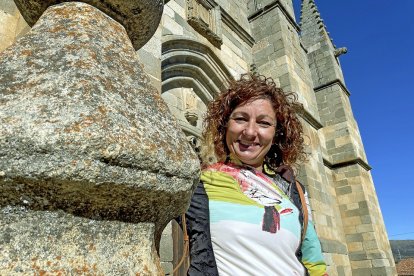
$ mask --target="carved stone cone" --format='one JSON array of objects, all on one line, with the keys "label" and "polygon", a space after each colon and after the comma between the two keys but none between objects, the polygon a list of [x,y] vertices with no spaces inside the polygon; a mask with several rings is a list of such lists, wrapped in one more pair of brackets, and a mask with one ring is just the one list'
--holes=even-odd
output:
[{"label": "carved stone cone", "polygon": [[0,275],[46,273],[110,275],[162,275],[155,247],[162,229],[169,220],[177,216],[186,209],[192,189],[198,180],[199,167],[198,160],[158,92],[151,85],[139,62],[125,30],[120,24],[90,5],[84,3],[68,2],[48,8],[29,33],[0,55]]},{"label": "carved stone cone", "polygon": [[[91,5],[97,8],[124,26],[136,50],[142,47],[152,36],[155,32],[159,24],[163,10],[163,0],[80,0],[76,2],[83,2]],[[32,27],[48,7],[64,2],[70,2],[70,0],[63,1],[61,0],[14,0],[16,4],[27,23]]]}]

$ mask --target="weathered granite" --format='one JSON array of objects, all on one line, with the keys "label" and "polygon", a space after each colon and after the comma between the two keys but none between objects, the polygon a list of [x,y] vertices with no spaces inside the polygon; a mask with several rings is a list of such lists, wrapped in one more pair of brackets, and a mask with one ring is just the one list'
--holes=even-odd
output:
[{"label": "weathered granite", "polygon": [[92,220],[69,214],[62,211],[45,211],[41,212],[18,207],[8,207],[0,210],[0,247],[2,253],[0,259],[0,275],[26,275],[30,274],[39,275],[155,275],[160,271],[158,257],[154,248],[154,223],[141,223],[137,224],[99,220]]},{"label": "weathered granite", "polygon": [[[1,239],[0,274],[34,271],[34,266],[44,269],[45,265],[54,264],[58,256],[62,256],[56,269],[71,274],[83,264],[90,269],[96,268],[99,274],[139,273],[144,276],[161,274],[158,259],[155,251],[162,229],[168,221],[184,211],[198,178],[199,167],[198,160],[157,90],[151,86],[148,76],[144,73],[124,28],[114,20],[88,4],[70,2],[50,7],[27,35],[0,54],[0,169],[0,225]],[[109,266],[108,261],[120,256],[117,265]],[[99,253],[94,254],[92,249],[84,249],[91,244]]]},{"label": "weathered granite", "polygon": [[[79,0],[76,2],[83,2],[92,5],[108,15],[115,20],[122,24],[125,28],[136,50],[144,45],[152,36],[155,32],[160,22],[163,10],[163,0],[135,0],[131,1],[115,0]],[[14,0],[21,13],[26,21],[30,26],[34,25],[46,9],[50,6],[69,1],[55,0]]]},{"label": "weathered granite", "polygon": [[13,0],[2,0],[0,3],[0,52],[1,52],[12,44],[16,39],[16,38],[20,37],[31,29],[26,23],[19,12]]}]

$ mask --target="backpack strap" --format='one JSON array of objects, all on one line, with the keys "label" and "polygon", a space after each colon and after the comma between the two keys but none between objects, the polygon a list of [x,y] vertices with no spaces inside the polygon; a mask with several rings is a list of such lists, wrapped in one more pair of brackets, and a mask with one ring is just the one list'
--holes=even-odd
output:
[{"label": "backpack strap", "polygon": [[305,198],[304,192],[301,185],[298,181],[295,181],[298,193],[299,193],[300,200],[302,205],[303,219],[303,224],[302,237],[302,241],[303,243],[306,234],[308,223],[308,216],[309,216]]},{"label": "backpack strap", "polygon": [[302,212],[303,219],[302,226],[302,234],[301,241],[303,242],[304,239],[306,234],[308,223],[309,218],[307,217],[309,216],[304,193],[304,189],[302,185],[295,178],[294,173],[291,167],[287,165],[281,165],[274,171],[278,174],[283,178],[290,183],[295,183],[296,185],[296,189],[299,195]]},{"label": "backpack strap", "polygon": [[[183,227],[183,235],[184,247],[184,251],[182,257],[180,261],[173,270],[172,274],[174,274],[181,266],[184,263],[185,259],[189,257],[189,237],[187,233],[186,220],[185,214],[182,214],[181,216],[181,220]],[[184,269],[187,271],[188,269],[189,268]]]},{"label": "backpack strap", "polygon": [[[181,220],[181,224],[183,232],[183,243],[184,247],[181,259],[177,265],[176,265],[171,273],[166,273],[165,276],[174,275],[177,271],[183,264],[185,260],[189,257],[189,237],[187,232],[186,219],[185,214],[183,214],[180,216]],[[187,266],[185,269],[186,274],[187,274],[188,268]],[[178,218],[175,219],[178,220]]]}]

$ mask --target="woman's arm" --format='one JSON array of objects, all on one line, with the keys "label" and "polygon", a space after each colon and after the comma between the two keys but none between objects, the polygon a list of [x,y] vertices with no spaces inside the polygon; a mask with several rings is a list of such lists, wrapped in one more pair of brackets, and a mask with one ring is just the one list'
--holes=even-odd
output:
[{"label": "woman's arm", "polygon": [[205,191],[203,183],[200,182],[195,191],[191,201],[189,209],[186,213],[187,227],[190,244],[190,266],[187,274],[192,276],[201,275],[216,276],[218,273],[213,250],[211,241],[209,213],[209,206],[208,197]]},{"label": "woman's arm", "polygon": [[313,222],[309,220],[305,237],[302,243],[301,249],[302,253],[302,262],[308,271],[310,276],[327,276],[326,269],[326,264],[324,258],[322,254],[321,245],[316,233]]}]

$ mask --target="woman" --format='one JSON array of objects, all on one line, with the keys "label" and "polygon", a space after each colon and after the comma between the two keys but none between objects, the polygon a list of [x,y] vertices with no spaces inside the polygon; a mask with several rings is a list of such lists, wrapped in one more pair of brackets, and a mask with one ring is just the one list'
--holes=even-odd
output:
[{"label": "woman", "polygon": [[304,225],[308,217],[304,197],[300,198],[302,186],[295,183],[291,167],[305,158],[302,134],[302,127],[295,111],[298,106],[295,94],[285,94],[281,89],[277,88],[272,80],[264,77],[247,74],[233,84],[209,105],[205,122],[204,137],[205,141],[211,141],[218,162],[210,165],[204,164],[200,183],[197,187],[186,215],[188,232],[190,240],[190,262],[189,275],[305,275],[326,275],[326,266],[323,260],[319,241],[312,224]]}]

